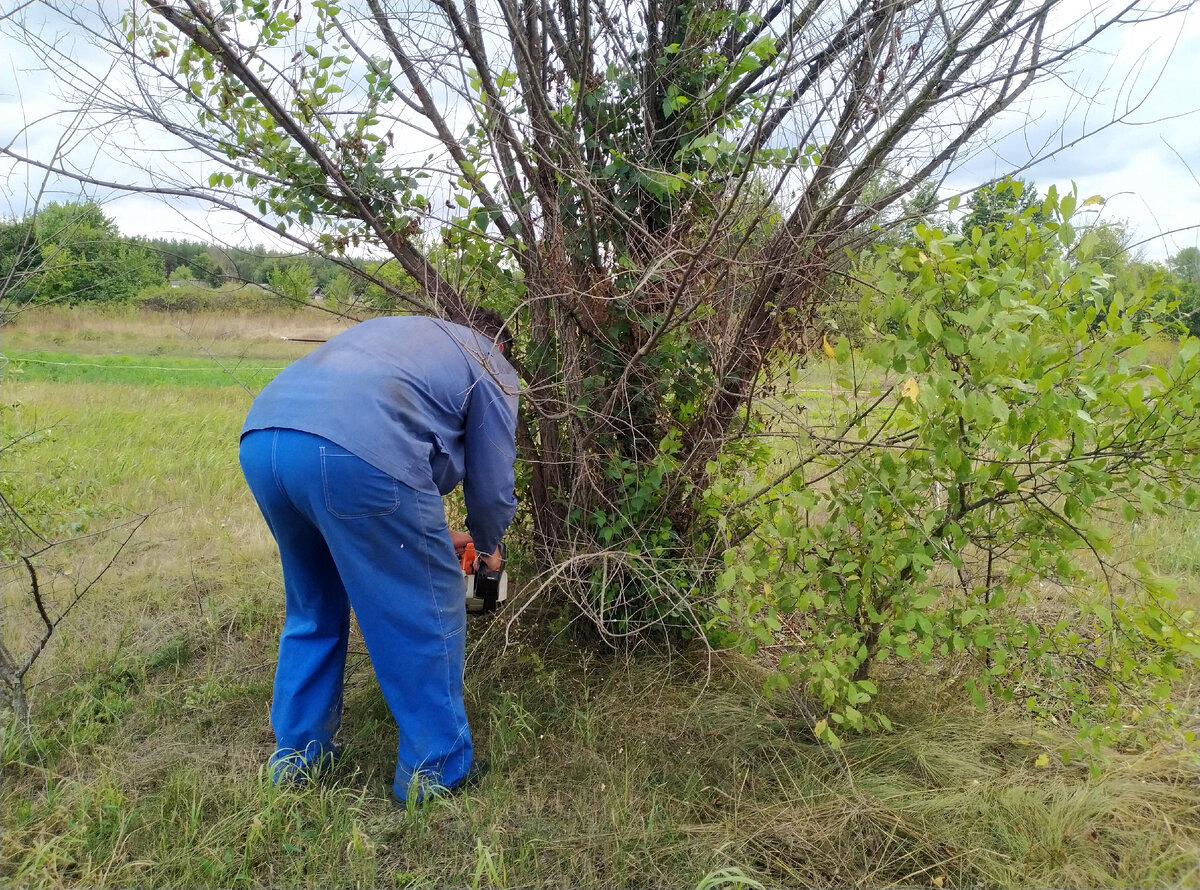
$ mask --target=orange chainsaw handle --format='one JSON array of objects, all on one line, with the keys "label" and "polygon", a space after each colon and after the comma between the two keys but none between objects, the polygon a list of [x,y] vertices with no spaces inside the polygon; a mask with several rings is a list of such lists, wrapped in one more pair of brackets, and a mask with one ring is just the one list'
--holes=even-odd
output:
[{"label": "orange chainsaw handle", "polygon": [[464,574],[473,574],[475,571],[477,556],[473,543],[467,543],[461,555],[461,567]]}]

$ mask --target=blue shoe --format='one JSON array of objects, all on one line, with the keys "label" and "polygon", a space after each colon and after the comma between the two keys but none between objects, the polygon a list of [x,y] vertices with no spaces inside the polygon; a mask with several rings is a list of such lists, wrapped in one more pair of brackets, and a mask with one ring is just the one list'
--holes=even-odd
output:
[{"label": "blue shoe", "polygon": [[278,749],[272,754],[268,764],[272,782],[277,786],[298,786],[306,784],[333,768],[339,762],[342,752],[342,745],[335,743],[324,746],[312,741],[304,750],[290,749]]},{"label": "blue shoe", "polygon": [[[437,786],[428,787],[418,803],[422,803],[432,798],[437,797],[453,796],[479,784],[489,771],[489,765],[487,761],[475,759],[464,777],[452,786],[447,787]],[[388,793],[393,806],[399,809],[404,809],[408,806],[406,799],[401,797],[392,790]]]}]

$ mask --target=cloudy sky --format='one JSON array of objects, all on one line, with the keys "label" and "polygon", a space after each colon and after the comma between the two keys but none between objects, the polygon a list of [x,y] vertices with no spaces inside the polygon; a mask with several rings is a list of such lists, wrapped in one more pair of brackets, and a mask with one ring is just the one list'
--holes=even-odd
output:
[{"label": "cloudy sky", "polygon": [[[1026,165],[1030,157],[1063,146],[1060,152],[1020,174],[1036,183],[1042,193],[1053,182],[1062,190],[1075,182],[1082,197],[1098,194],[1108,199],[1102,213],[1104,220],[1128,220],[1147,259],[1159,259],[1200,242],[1200,8],[1185,15],[1127,29],[1106,36],[1068,72],[1074,80],[1042,83],[1026,108],[1008,113],[1007,120],[994,127],[989,145],[950,177],[946,185],[964,188]],[[1096,134],[1071,147],[1070,142],[1098,129]]]},{"label": "cloudy sky", "polygon": [[[1102,219],[1128,221],[1147,259],[1160,259],[1200,242],[1200,8],[1186,15],[1109,32],[1086,54],[1075,59],[1062,78],[1037,84],[1021,108],[1011,109],[944,185],[946,195],[1018,169],[1043,192],[1052,182],[1066,190],[1074,180],[1082,197],[1098,194],[1107,197]],[[0,142],[35,157],[49,155],[65,120],[55,75],[37,62],[12,36],[12,26],[1,18],[24,4],[19,0],[0,0]],[[198,238],[210,233],[233,243],[253,244],[267,241],[261,229],[192,201],[132,195],[117,198],[91,190],[105,200],[106,210],[125,234]],[[142,166],[186,175],[195,161],[148,132],[134,141],[144,150],[137,156],[111,157],[87,139],[80,139],[71,161],[101,178],[131,182]],[[22,215],[42,181],[36,172],[0,160],[0,215]],[[95,71],[104,71],[105,59],[77,35],[57,31],[61,51],[77,64]],[[78,186],[52,181],[49,199],[78,198]],[[1087,15],[1090,0],[1070,0],[1068,15]],[[1052,157],[1027,168],[1030,158],[1057,150]],[[1095,133],[1075,146],[1070,144],[1085,133]],[[201,166],[194,166],[195,178],[202,179]]]}]

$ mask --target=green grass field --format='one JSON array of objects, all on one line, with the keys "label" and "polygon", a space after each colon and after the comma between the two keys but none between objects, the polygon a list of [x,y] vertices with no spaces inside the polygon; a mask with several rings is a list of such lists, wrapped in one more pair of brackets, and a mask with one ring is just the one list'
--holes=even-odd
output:
[{"label": "green grass field", "polygon": [[258,360],[223,361],[219,359],[157,356],[101,356],[72,353],[39,351],[27,353],[7,352],[10,366],[4,370],[10,382],[27,381],[66,383],[106,383],[136,386],[227,386],[232,383],[256,390],[261,389],[283,366]]},{"label": "green grass field", "polygon": [[[512,626],[472,618],[468,648],[468,707],[478,751],[492,763],[490,776],[469,794],[398,812],[386,800],[397,737],[359,637],[351,640],[342,762],[323,782],[302,790],[276,790],[264,781],[263,765],[272,748],[268,712],[282,604],[278,557],[237,468],[237,432],[255,388],[306,347],[280,340],[279,320],[192,319],[189,337],[155,319],[56,314],[25,318],[4,334],[2,495],[49,539],[76,538],[35,558],[47,605],[59,610],[113,559],[134,517],[149,517],[63,624],[26,679],[33,713],[29,731],[6,722],[2,737],[0,876],[13,887],[223,886],[950,887],[1174,887],[1200,884],[1196,748],[1179,737],[1110,751],[1098,775],[1056,756],[1071,742],[1068,732],[1034,726],[1015,711],[977,715],[951,676],[901,677],[882,701],[898,728],[890,734],[850,738],[839,753],[813,743],[807,704],[800,698],[762,698],[759,668],[744,659],[691,653],[626,657],[595,651],[550,602]],[[1186,517],[1141,528],[1118,544],[1150,556],[1186,590],[1197,588],[1195,519]],[[19,658],[37,642],[41,625],[13,547],[20,530],[5,519],[3,577],[4,645]],[[206,352],[242,370],[229,375]]]}]

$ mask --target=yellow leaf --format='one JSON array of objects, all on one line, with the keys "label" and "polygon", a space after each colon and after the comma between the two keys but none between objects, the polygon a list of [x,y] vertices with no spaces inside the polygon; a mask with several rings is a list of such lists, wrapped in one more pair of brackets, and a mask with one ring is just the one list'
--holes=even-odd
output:
[{"label": "yellow leaf", "polygon": [[814,734],[817,738],[821,738],[827,728],[827,722],[825,719],[821,719],[814,725]]},{"label": "yellow leaf", "polygon": [[942,888],[944,884],[946,876],[944,875],[940,875],[933,878],[931,881],[932,886],[936,888]]},{"label": "yellow leaf", "polygon": [[1084,201],[1082,206],[1099,205],[1104,204],[1104,198],[1099,195],[1094,195],[1089,197]]},{"label": "yellow leaf", "polygon": [[823,350],[828,359],[835,359],[836,356],[833,348],[829,342],[827,336],[823,336]]},{"label": "yellow leaf", "polygon": [[924,251],[919,251],[918,255],[918,259],[919,259],[921,263],[926,263],[930,260]]},{"label": "yellow leaf", "polygon": [[915,403],[920,393],[919,384],[915,378],[910,377],[904,383],[901,388],[901,396]]},{"label": "yellow leaf", "polygon": [[1043,753],[1036,758],[1035,762],[1035,766],[1040,767],[1044,767],[1048,766],[1049,762],[1049,757],[1047,754]]}]

